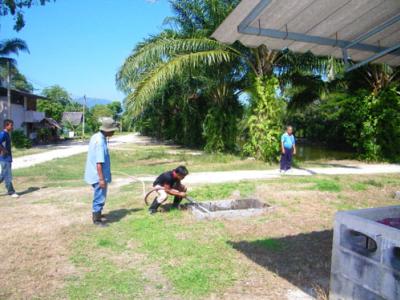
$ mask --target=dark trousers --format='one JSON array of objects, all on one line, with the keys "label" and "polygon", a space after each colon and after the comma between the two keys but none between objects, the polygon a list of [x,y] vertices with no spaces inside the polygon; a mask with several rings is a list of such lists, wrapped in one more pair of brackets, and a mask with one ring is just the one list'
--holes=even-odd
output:
[{"label": "dark trousers", "polygon": [[285,153],[281,155],[280,165],[280,169],[286,171],[290,169],[291,168],[293,152],[293,148],[289,149],[286,149],[285,147]]}]

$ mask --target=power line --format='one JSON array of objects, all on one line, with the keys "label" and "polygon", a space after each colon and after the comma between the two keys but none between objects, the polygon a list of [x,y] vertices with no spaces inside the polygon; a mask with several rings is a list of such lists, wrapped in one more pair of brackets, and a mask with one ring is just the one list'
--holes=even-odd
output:
[{"label": "power line", "polygon": [[[41,81],[35,79],[29,76],[24,75],[28,81],[34,84],[35,85],[40,87],[40,89],[35,89],[38,90],[42,90],[49,87],[54,86],[54,84],[48,84],[44,83]],[[74,100],[81,99],[85,96],[82,94],[80,95],[73,93],[67,91],[70,97],[74,99]]]}]

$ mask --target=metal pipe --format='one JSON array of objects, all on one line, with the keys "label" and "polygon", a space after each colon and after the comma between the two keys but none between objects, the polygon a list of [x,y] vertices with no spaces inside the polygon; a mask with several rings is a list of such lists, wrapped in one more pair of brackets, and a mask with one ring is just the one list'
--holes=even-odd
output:
[{"label": "metal pipe", "polygon": [[348,44],[345,48],[350,48],[355,45],[362,41],[367,39],[372,36],[382,31],[388,27],[400,21],[400,15],[398,15],[393,17],[381,24],[375,27],[369,31],[363,34]]},{"label": "metal pipe", "polygon": [[363,61],[356,64],[346,69],[346,72],[350,72],[351,71],[367,64],[370,62],[375,60],[387,54],[400,48],[400,43],[399,43],[376,54],[368,58]]}]

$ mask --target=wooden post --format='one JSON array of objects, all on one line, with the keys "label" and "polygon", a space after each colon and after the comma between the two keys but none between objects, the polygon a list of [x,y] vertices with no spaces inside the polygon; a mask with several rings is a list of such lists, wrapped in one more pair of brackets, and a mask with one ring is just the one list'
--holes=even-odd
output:
[{"label": "wooden post", "polygon": [[84,99],[83,112],[82,129],[82,139],[84,139],[85,135],[85,116],[86,100],[86,95],[84,95]]},{"label": "wooden post", "polygon": [[[28,110],[28,100],[27,96],[24,96],[24,114],[26,114],[26,113]],[[25,122],[23,123],[25,123],[24,127],[25,135],[29,137],[28,126],[29,125]],[[25,120],[25,116],[24,117],[24,122]]]}]

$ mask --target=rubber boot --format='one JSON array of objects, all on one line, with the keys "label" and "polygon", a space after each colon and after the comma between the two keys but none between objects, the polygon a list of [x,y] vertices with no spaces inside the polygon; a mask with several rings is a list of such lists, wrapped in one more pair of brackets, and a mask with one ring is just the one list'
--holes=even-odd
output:
[{"label": "rubber boot", "polygon": [[101,215],[101,221],[103,222],[107,222],[108,220],[106,215],[102,214]]},{"label": "rubber boot", "polygon": [[150,214],[154,214],[158,211],[157,210],[161,204],[159,203],[158,202],[156,197],[149,208],[149,212]]},{"label": "rubber boot", "polygon": [[182,200],[182,198],[180,197],[175,196],[174,199],[172,206],[172,209],[179,209],[179,206]]},{"label": "rubber boot", "polygon": [[101,216],[101,212],[95,212],[92,214],[93,224],[100,227],[106,227],[109,225],[105,223],[102,220]]}]

